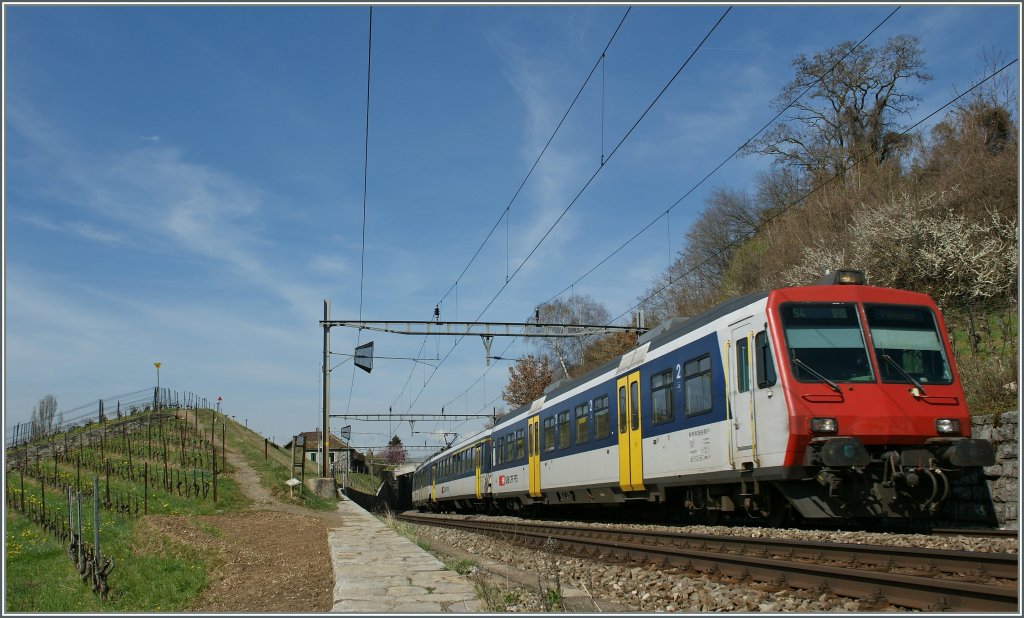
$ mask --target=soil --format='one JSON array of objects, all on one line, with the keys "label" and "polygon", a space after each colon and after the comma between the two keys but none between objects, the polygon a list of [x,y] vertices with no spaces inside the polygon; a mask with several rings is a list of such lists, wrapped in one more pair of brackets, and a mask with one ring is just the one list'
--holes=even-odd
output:
[{"label": "soil", "polygon": [[330,611],[333,605],[334,576],[327,540],[328,529],[340,526],[340,514],[336,512],[319,512],[276,500],[261,484],[255,471],[238,455],[228,450],[227,459],[235,471],[232,475],[243,493],[253,501],[249,509],[241,512],[206,516],[148,516],[141,525],[151,528],[141,537],[151,539],[171,551],[194,549],[214,555],[214,565],[208,574],[209,584],[189,611],[206,613],[225,612],[264,612],[321,613]]}]

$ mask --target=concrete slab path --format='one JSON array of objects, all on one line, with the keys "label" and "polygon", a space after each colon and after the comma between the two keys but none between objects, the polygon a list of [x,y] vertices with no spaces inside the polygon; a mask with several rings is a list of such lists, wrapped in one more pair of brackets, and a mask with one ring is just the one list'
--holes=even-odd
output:
[{"label": "concrete slab path", "polygon": [[350,500],[344,499],[337,505],[343,524],[327,533],[335,577],[333,612],[370,613],[479,613],[481,609],[472,583],[453,571],[445,570],[441,562],[412,541],[396,533],[377,518]]}]

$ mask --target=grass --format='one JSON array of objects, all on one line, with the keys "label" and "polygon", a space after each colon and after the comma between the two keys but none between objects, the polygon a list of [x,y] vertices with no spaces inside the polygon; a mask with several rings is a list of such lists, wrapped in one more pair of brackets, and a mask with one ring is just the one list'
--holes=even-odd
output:
[{"label": "grass", "polygon": [[[337,499],[324,499],[300,485],[295,488],[294,497],[285,482],[294,476],[291,464],[291,453],[268,446],[265,451],[264,438],[229,419],[228,424],[227,441],[230,447],[240,453],[259,476],[261,485],[269,490],[274,497],[284,502],[294,503],[316,510],[332,511],[337,508]],[[304,461],[305,477],[314,478],[320,475],[313,462]],[[296,478],[300,478],[301,474],[296,472]]]},{"label": "grass", "polygon": [[[100,511],[101,553],[114,558],[114,567],[108,576],[109,598],[102,601],[81,578],[61,541],[10,507],[6,510],[5,577],[6,605],[3,612],[50,613],[185,612],[195,605],[219,559],[210,553],[188,547],[160,534],[154,534],[142,514],[143,484],[110,477],[110,495],[138,496],[140,503],[139,518],[125,517],[106,511]],[[264,438],[228,419],[226,441],[229,449],[240,452],[257,471],[263,485],[288,502],[288,490],[283,481],[291,478],[290,454],[270,447],[264,460]],[[149,514],[187,516],[213,515],[242,510],[251,503],[232,478],[218,477],[218,501],[214,504],[211,491],[207,499],[187,498],[149,486]],[[67,516],[67,498],[58,490],[48,489],[46,495],[47,512]],[[328,510],[336,508],[336,501],[321,498],[304,490],[294,502],[312,508]],[[90,545],[93,539],[92,500],[83,505],[83,536]],[[25,477],[25,504],[40,502],[39,480]],[[8,492],[20,499],[20,479],[17,471],[9,471]],[[73,483],[74,470],[62,464],[57,467],[63,482]],[[215,522],[199,524],[202,531],[218,538],[222,533]],[[199,427],[209,429],[212,411],[200,411]],[[82,483],[91,489],[93,472],[83,470]],[[220,424],[218,415],[218,468],[221,464]],[[100,494],[106,496],[106,481],[101,474]],[[111,439],[116,441],[119,430],[112,422]],[[307,465],[307,476],[318,475],[313,466]],[[52,468],[44,462],[46,473],[52,475]],[[150,459],[150,467],[158,463]]]},{"label": "grass", "polygon": [[446,569],[454,572],[462,576],[466,576],[470,574],[476,566],[473,561],[467,559],[447,557],[442,561]]},{"label": "grass", "polygon": [[137,533],[136,520],[108,522],[101,517],[102,553],[114,557],[114,568],[108,578],[110,589],[108,601],[101,600],[81,578],[62,544],[52,536],[16,512],[7,512],[5,568],[6,612],[80,613],[158,611],[178,612],[187,610],[206,585],[211,558],[195,552],[164,553]]}]

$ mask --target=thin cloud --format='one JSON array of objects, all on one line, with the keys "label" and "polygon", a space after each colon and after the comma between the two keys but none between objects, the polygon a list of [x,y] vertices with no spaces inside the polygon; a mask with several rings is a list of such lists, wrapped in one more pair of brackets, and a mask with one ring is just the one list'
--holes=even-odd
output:
[{"label": "thin cloud", "polygon": [[225,172],[188,160],[180,150],[158,143],[138,150],[87,155],[67,136],[24,105],[8,112],[8,122],[28,143],[33,153],[31,174],[46,180],[56,198],[107,225],[109,229],[82,222],[64,225],[37,219],[30,222],[53,229],[62,229],[96,241],[114,242],[121,236],[153,239],[154,233],[162,242],[153,244],[188,252],[228,267],[246,281],[287,301],[298,312],[307,312],[319,295],[314,287],[296,283],[293,274],[267,262],[278,247],[264,233],[258,216],[274,200],[265,192]]}]

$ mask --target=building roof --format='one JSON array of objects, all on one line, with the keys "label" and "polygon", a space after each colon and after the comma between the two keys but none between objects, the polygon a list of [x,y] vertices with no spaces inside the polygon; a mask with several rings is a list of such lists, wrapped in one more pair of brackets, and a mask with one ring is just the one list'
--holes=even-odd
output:
[{"label": "building roof", "polygon": [[[303,439],[303,451],[315,450],[320,448],[322,433],[321,431],[313,431],[311,432],[303,432],[299,434]],[[346,448],[350,446],[333,434],[329,434],[328,443],[330,450]],[[285,448],[291,448],[295,437],[285,445]]]}]

